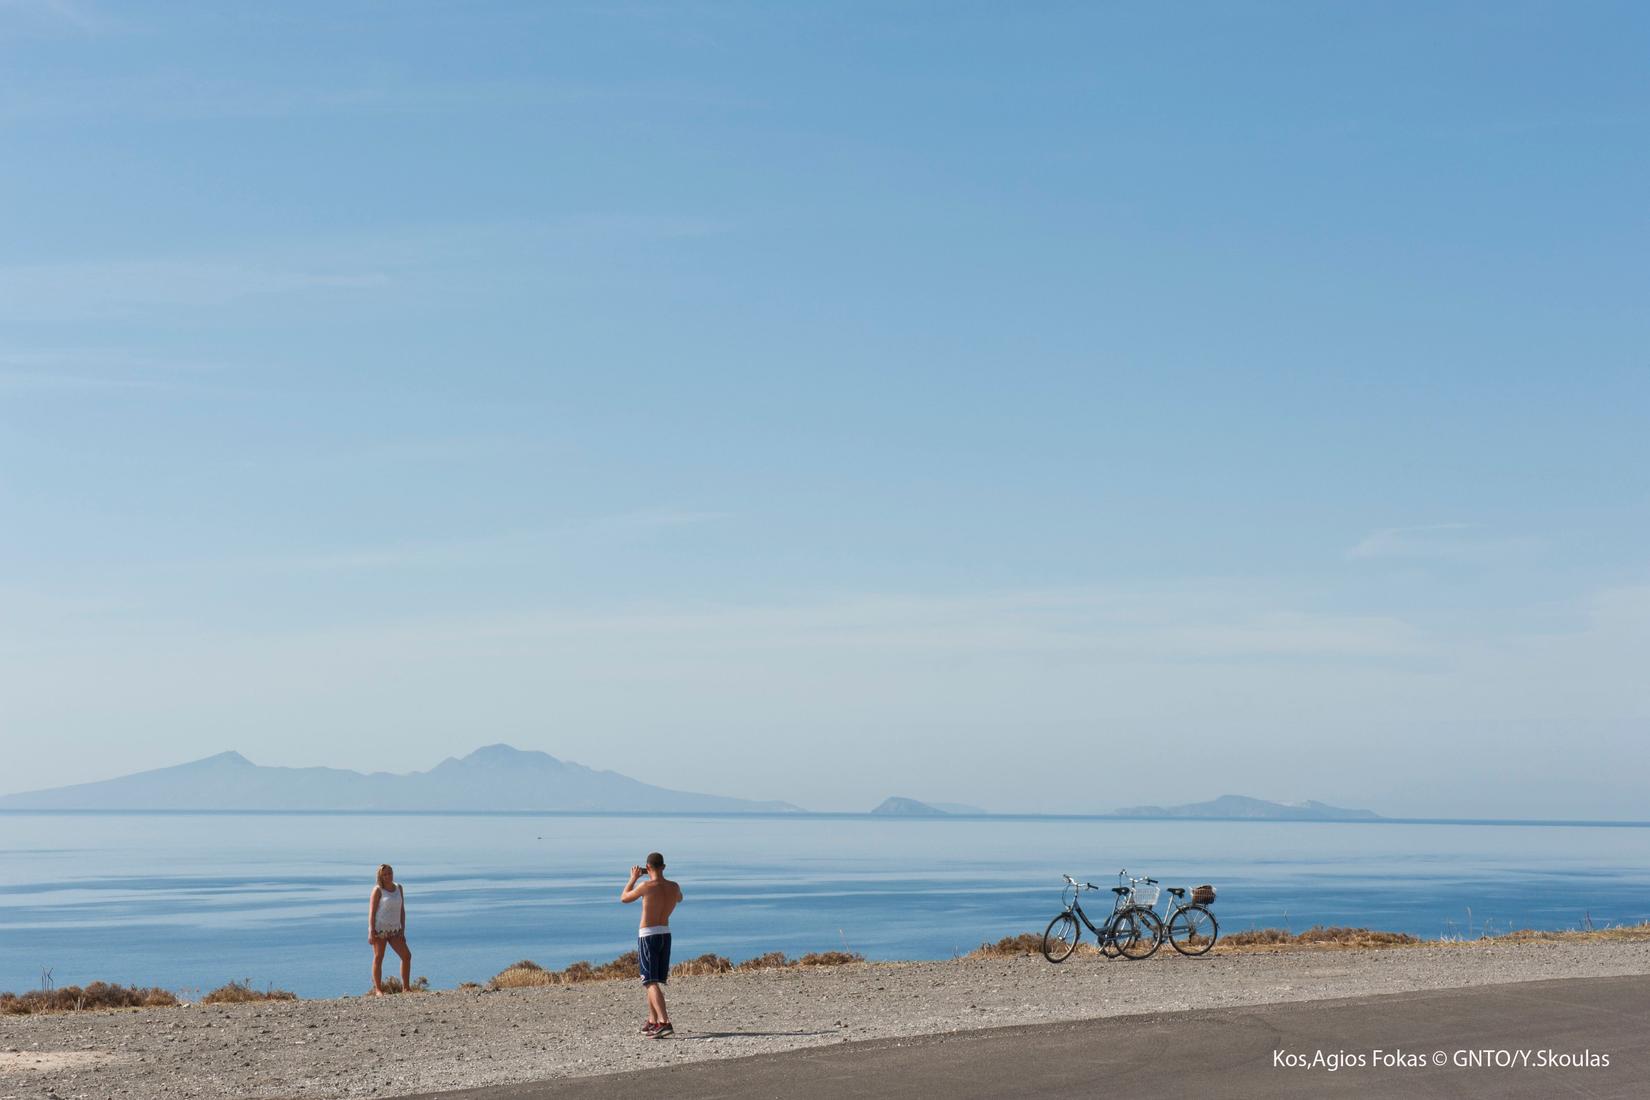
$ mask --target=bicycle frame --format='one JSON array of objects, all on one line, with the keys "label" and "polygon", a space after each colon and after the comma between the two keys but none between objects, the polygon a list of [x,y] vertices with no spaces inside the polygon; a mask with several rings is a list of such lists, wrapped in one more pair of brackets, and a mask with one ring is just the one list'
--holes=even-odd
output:
[{"label": "bicycle frame", "polygon": [[1101,923],[1100,927],[1096,926],[1080,905],[1081,888],[1074,888],[1073,898],[1066,906],[1066,911],[1075,915],[1095,936],[1103,947],[1108,940],[1115,941],[1117,918],[1118,914],[1128,907],[1128,896],[1123,894],[1114,894],[1114,908]]}]

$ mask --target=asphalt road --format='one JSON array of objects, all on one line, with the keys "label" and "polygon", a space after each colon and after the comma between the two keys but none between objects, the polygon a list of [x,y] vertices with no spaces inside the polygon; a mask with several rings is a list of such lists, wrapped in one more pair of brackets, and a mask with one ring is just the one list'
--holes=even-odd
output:
[{"label": "asphalt road", "polygon": [[[944,1097],[948,1100],[1024,1097],[1052,1100],[1096,1096],[1228,1098],[1350,1097],[1455,1098],[1642,1098],[1650,1096],[1650,977],[1560,980],[1325,1001],[1148,1015],[829,1046],[766,1056],[692,1063],[631,1073],[426,1095],[428,1100],[590,1100],[634,1095],[688,1100]],[[1309,1064],[1318,1052],[1364,1060],[1335,1070]],[[1540,1066],[1555,1055],[1588,1058],[1608,1065]],[[1490,1065],[1456,1065],[1476,1053]],[[1278,1051],[1308,1064],[1279,1064]],[[1377,1049],[1399,1060],[1377,1065]],[[1510,1058],[1517,1064],[1497,1067],[1493,1062]],[[693,1042],[687,1033],[669,1041]]]}]

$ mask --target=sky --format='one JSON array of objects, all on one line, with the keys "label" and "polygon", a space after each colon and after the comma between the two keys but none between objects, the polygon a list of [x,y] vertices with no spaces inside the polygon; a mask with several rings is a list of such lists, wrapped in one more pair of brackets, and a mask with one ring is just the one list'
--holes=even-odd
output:
[{"label": "sky", "polygon": [[1332,4],[190,3],[0,0],[0,793],[94,780],[235,749],[259,763],[411,771],[499,740],[672,787],[858,811],[892,794],[1015,811],[1087,811],[1242,794],[1422,816],[1645,819],[1650,765],[1650,299],[1650,11],[1633,3]]}]

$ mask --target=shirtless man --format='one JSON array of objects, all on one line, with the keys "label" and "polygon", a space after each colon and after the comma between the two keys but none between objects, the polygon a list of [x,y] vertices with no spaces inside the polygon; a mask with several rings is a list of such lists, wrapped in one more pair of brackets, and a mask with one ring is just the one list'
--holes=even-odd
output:
[{"label": "shirtless man", "polygon": [[657,1039],[672,1035],[673,1029],[667,1011],[664,990],[670,967],[671,939],[669,917],[683,896],[679,884],[664,877],[665,864],[661,853],[653,852],[647,856],[645,866],[631,867],[628,881],[620,897],[621,902],[643,901],[638,937],[641,976],[648,1005],[648,1019],[642,1034]]}]

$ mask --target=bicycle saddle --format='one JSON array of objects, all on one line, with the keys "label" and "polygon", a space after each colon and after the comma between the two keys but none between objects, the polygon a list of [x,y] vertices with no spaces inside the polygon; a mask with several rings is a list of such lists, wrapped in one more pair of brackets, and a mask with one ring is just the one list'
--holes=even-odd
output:
[{"label": "bicycle saddle", "polygon": [[1130,893],[1130,888],[1127,887],[1118,886],[1110,888],[1114,894],[1123,895]]},{"label": "bicycle saddle", "polygon": [[1178,897],[1185,897],[1186,891],[1182,888],[1172,888],[1172,887],[1167,890],[1172,895]]}]

